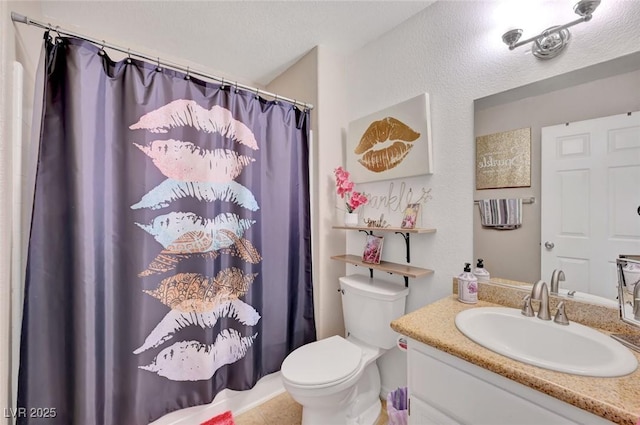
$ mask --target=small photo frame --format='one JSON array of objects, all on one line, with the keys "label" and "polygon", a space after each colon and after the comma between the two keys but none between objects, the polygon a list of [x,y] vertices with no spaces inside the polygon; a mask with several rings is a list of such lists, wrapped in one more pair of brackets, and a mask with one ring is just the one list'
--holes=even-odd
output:
[{"label": "small photo frame", "polygon": [[380,264],[383,241],[383,236],[367,235],[366,243],[362,259],[364,263]]},{"label": "small photo frame", "polygon": [[420,207],[420,203],[415,203],[411,204],[408,204],[404,212],[404,216],[401,224],[401,228],[406,229],[414,229],[416,226],[417,219]]}]

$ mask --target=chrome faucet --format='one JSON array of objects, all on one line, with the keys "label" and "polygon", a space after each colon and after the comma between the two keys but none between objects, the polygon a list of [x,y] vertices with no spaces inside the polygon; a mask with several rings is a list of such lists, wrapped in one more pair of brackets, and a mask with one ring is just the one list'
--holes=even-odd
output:
[{"label": "chrome faucet", "polygon": [[555,269],[552,274],[551,280],[550,283],[550,293],[556,295],[558,294],[559,288],[559,281],[565,281],[565,275],[563,271],[558,269]]},{"label": "chrome faucet", "polygon": [[534,314],[531,301],[531,296],[532,295],[528,294],[523,298],[523,306],[521,312],[521,314],[527,317],[532,317],[535,315]]},{"label": "chrome faucet", "polygon": [[566,314],[564,301],[561,301],[558,305],[556,313],[554,316],[554,323],[556,323],[562,325],[569,325],[569,320]]},{"label": "chrome faucet", "polygon": [[540,280],[533,285],[531,293],[531,299],[540,301],[537,317],[542,320],[551,320],[551,316],[549,306],[549,295],[548,288],[546,282]]}]

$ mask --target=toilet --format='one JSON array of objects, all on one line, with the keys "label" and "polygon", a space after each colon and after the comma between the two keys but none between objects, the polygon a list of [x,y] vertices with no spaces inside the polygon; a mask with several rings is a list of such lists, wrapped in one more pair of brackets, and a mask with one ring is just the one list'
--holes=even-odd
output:
[{"label": "toilet", "polygon": [[367,425],[374,424],[380,412],[380,376],[376,361],[383,353],[395,346],[397,335],[390,327],[390,322],[404,314],[408,288],[362,275],[350,275],[339,279],[346,333],[347,337],[334,336],[299,347],[286,357],[280,370],[284,386],[294,400],[303,406],[302,425]]}]

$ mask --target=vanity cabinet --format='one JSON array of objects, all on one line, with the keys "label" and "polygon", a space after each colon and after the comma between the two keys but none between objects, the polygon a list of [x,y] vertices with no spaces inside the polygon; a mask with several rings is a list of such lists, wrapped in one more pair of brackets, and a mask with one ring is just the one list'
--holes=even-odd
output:
[{"label": "vanity cabinet", "polygon": [[415,340],[409,338],[408,347],[409,425],[436,424],[440,425],[457,424],[527,425],[554,424],[611,424],[612,422],[499,375]]},{"label": "vanity cabinet", "polygon": [[408,229],[393,227],[386,227],[382,228],[363,226],[333,226],[334,229],[353,230],[357,230],[372,235],[374,231],[379,232],[393,232],[400,235],[404,238],[406,245],[406,258],[407,264],[402,264],[385,261],[382,261],[378,264],[367,263],[363,261],[361,256],[347,254],[332,256],[331,259],[340,261],[357,266],[363,266],[369,268],[371,277],[373,277],[373,270],[378,270],[393,274],[397,274],[403,276],[405,281],[405,286],[408,286],[408,279],[421,277],[433,273],[433,270],[418,267],[410,266],[410,234],[436,233],[436,229],[426,228],[420,228]]}]

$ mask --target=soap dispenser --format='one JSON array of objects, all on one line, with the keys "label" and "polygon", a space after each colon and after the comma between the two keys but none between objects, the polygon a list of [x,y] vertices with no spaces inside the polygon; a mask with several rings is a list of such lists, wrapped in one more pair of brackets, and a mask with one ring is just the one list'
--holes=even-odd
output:
[{"label": "soap dispenser", "polygon": [[474,274],[471,272],[470,263],[465,263],[464,271],[458,277],[458,300],[464,303],[468,303],[470,304],[477,303],[478,281]]},{"label": "soap dispenser", "polygon": [[473,273],[476,277],[478,282],[488,282],[490,279],[490,275],[488,271],[484,268],[483,259],[479,258],[477,262],[477,265],[473,272]]}]

